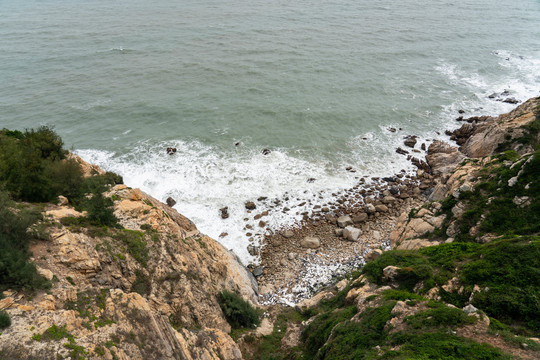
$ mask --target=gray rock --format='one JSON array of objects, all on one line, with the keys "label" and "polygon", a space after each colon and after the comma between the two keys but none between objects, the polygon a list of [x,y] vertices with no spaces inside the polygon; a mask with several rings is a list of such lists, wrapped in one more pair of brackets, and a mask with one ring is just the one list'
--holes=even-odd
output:
[{"label": "gray rock", "polygon": [[353,222],[350,216],[346,215],[344,216],[340,216],[337,220],[338,225],[339,227],[344,228],[349,225],[352,225],[353,223]]},{"label": "gray rock", "polygon": [[518,176],[517,176],[510,178],[508,181],[508,186],[511,187],[515,186],[518,180]]},{"label": "gray rock", "polygon": [[388,207],[385,205],[376,205],[375,208],[377,212],[386,212],[388,211]]},{"label": "gray rock", "polygon": [[477,308],[470,304],[466,306],[463,309],[463,311],[467,314],[469,314],[477,312],[478,310]]},{"label": "gray rock", "polygon": [[258,277],[259,277],[263,275],[263,267],[261,266],[254,268],[252,271],[253,276]]},{"label": "gray rock", "polygon": [[316,237],[308,236],[301,240],[300,245],[305,248],[308,248],[315,249],[319,247],[320,247],[320,239]]},{"label": "gray rock", "polygon": [[374,205],[372,204],[367,204],[366,203],[365,208],[366,213],[371,214],[375,213],[377,211]]},{"label": "gray rock", "polygon": [[362,233],[362,231],[352,226],[348,226],[343,229],[343,236],[346,240],[353,241],[357,241],[361,235]]}]

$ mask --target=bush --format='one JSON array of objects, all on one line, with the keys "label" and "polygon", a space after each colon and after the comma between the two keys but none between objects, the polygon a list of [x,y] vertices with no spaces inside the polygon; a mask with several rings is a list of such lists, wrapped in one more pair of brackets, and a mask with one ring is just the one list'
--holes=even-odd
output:
[{"label": "bush", "polygon": [[256,309],[248,302],[244,300],[237,294],[225,290],[218,294],[218,302],[226,319],[233,328],[249,328],[258,326],[260,323],[260,312]]},{"label": "bush", "polygon": [[2,310],[1,312],[0,310],[0,329],[3,329],[9,327],[11,324],[11,320],[8,313],[6,311]]},{"label": "bush", "polygon": [[39,220],[42,218],[39,212],[27,209],[21,209],[17,212],[13,211],[14,204],[9,198],[5,191],[0,191],[0,291],[8,289],[25,289],[29,290],[49,288],[50,283],[38,274],[34,265],[28,261],[29,255],[28,247],[32,236],[28,229]]}]

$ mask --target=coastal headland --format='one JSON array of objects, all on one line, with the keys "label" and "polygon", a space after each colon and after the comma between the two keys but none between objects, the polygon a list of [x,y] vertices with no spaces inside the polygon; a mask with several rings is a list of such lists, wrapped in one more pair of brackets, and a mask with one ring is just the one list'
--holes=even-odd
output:
[{"label": "coastal headland", "polygon": [[[352,188],[335,195],[334,200],[310,211],[297,226],[274,230],[254,252],[260,255],[261,263],[247,269],[223,245],[199,232],[196,225],[176,210],[76,156],[61,149],[61,141],[45,129],[25,133],[3,129],[0,135],[0,165],[3,256],[0,309],[0,359],[272,359],[441,358],[538,359],[540,326],[538,273],[540,254],[539,224],[540,212],[540,98],[530,99],[507,114],[496,117],[457,118],[462,126],[448,134],[451,142],[434,141],[422,147],[413,136],[404,137],[404,147],[397,150],[418,166],[414,174],[403,172],[380,178],[363,178]],[[17,172],[3,166],[26,150],[33,155],[29,159],[41,165],[42,188],[37,186],[21,166]],[[55,141],[54,147],[42,145],[43,133]],[[13,239],[24,240],[29,245],[18,248]],[[261,222],[271,214],[256,214]],[[26,185],[10,180],[18,176]],[[16,253],[17,262],[9,260]]]}]

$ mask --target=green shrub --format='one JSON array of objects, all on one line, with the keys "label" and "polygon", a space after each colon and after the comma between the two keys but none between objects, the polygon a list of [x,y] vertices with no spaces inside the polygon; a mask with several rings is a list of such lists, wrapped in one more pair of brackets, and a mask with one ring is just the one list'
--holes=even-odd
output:
[{"label": "green shrub", "polygon": [[6,311],[2,310],[0,312],[0,329],[3,329],[9,327],[11,324],[11,320],[9,315]]},{"label": "green shrub", "polygon": [[45,289],[50,287],[50,283],[38,274],[34,264],[27,261],[30,255],[28,250],[29,244],[32,238],[32,234],[28,229],[34,224],[41,219],[41,215],[35,210],[24,208],[14,211],[13,209],[15,205],[9,198],[6,192],[0,190],[0,291],[8,289],[25,289],[29,290],[40,289]]},{"label": "green shrub", "polygon": [[146,245],[146,243],[143,232],[125,229],[117,230],[117,232],[112,236],[117,240],[123,242],[127,247],[127,249],[131,256],[142,265],[146,267],[149,257],[149,251]]},{"label": "green shrub", "polygon": [[136,278],[132,285],[131,290],[131,292],[136,292],[143,296],[150,294],[151,282],[149,278],[149,277],[145,275],[142,271],[138,270],[135,271]]},{"label": "green shrub", "polygon": [[218,294],[218,302],[226,319],[233,328],[246,328],[255,327],[260,324],[260,312],[251,305],[251,304],[235,293],[225,290]]},{"label": "green shrub", "polygon": [[387,322],[392,316],[391,312],[396,302],[387,303],[389,304],[374,308],[369,308],[359,315],[359,321],[346,321],[338,325],[333,329],[331,337],[320,345],[323,346],[315,353],[311,350],[312,354],[316,354],[315,359],[360,359],[371,353],[373,347],[384,342],[388,335],[388,331],[384,329]]},{"label": "green shrub", "polygon": [[439,303],[435,308],[424,311],[409,317],[406,320],[410,327],[416,329],[420,329],[428,327],[453,327],[473,323],[476,321],[476,317],[469,316],[460,309],[453,308]]},{"label": "green shrub", "polygon": [[392,345],[399,346],[399,350],[395,351],[390,351],[385,354],[384,359],[461,359],[482,360],[511,359],[512,357],[504,354],[491,346],[486,344],[480,344],[468,339],[453,335],[442,329],[436,332],[429,332],[421,333],[406,331],[395,333],[389,338]]}]

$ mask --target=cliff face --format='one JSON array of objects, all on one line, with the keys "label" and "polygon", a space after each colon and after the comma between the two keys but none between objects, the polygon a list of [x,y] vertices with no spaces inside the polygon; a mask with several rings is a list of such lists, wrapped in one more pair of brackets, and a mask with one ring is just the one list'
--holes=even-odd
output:
[{"label": "cliff face", "polygon": [[[228,334],[231,329],[224,317],[216,298],[217,293],[227,289],[255,302],[255,295],[247,270],[236,261],[235,257],[214,240],[200,233],[192,222],[171,208],[139,190],[116,184],[106,195],[114,200],[114,212],[123,228],[98,227],[81,223],[82,215],[68,204],[46,206],[44,210],[49,241],[36,241],[31,248],[33,259],[40,273],[53,282],[51,290],[32,295],[7,291],[0,305],[10,315],[12,324],[0,334],[0,352],[2,359],[55,359],[59,358],[150,359],[238,359],[242,357],[238,347]],[[89,176],[93,167],[77,159]]]}]

